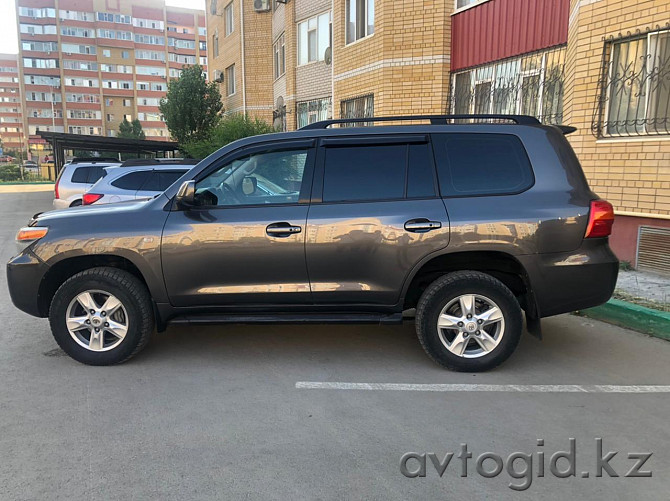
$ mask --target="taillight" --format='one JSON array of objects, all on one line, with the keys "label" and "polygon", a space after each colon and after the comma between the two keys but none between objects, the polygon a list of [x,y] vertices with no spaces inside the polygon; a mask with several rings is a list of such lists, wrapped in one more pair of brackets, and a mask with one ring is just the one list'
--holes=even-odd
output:
[{"label": "taillight", "polygon": [[590,208],[589,219],[585,235],[585,238],[590,238],[605,237],[611,235],[612,227],[614,220],[614,215],[613,206],[608,202],[604,200],[593,200],[590,204]]},{"label": "taillight", "polygon": [[85,205],[89,205],[94,203],[101,199],[104,196],[101,194],[89,193],[85,193],[82,198],[82,204]]},{"label": "taillight", "polygon": [[55,199],[59,199],[59,188],[60,176],[59,176],[56,181],[54,191],[55,195]]}]

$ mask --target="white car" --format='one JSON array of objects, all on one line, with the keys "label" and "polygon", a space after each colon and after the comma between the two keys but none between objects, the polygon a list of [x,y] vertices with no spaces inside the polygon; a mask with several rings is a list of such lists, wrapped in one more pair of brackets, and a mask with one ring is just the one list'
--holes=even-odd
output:
[{"label": "white car", "polygon": [[149,165],[134,165],[108,169],[106,175],[87,190],[83,197],[83,205],[116,203],[124,201],[148,199],[160,194],[192,168],[194,164],[184,163],[178,163],[156,162]]},{"label": "white car", "polygon": [[84,159],[74,159],[63,167],[58,176],[55,183],[53,207],[59,209],[82,205],[82,200],[84,192],[96,183],[102,177],[111,171],[105,169],[114,168],[120,166],[121,162],[112,158],[88,158]]}]

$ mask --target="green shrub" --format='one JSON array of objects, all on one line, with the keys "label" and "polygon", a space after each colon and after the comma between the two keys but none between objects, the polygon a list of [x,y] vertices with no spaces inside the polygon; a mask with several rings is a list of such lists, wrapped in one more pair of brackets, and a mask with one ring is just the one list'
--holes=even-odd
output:
[{"label": "green shrub", "polygon": [[194,158],[203,158],[214,152],[220,148],[236,140],[257,135],[271,133],[276,131],[271,125],[257,118],[252,119],[246,115],[242,114],[231,114],[224,117],[214,128],[207,139],[189,142],[181,145],[181,149]]},{"label": "green shrub", "polygon": [[19,166],[10,164],[8,165],[4,165],[0,166],[0,181],[16,181],[21,179],[21,174]]}]

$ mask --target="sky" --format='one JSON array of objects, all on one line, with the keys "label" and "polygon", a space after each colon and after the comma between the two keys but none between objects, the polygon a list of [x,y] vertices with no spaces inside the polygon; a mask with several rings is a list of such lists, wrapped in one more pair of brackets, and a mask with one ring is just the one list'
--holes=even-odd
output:
[{"label": "sky", "polygon": [[[18,40],[16,26],[15,0],[0,0],[0,35],[0,53],[14,54],[18,53]],[[205,9],[205,0],[166,0],[167,6],[173,6]],[[141,0],[137,1],[141,4]]]}]

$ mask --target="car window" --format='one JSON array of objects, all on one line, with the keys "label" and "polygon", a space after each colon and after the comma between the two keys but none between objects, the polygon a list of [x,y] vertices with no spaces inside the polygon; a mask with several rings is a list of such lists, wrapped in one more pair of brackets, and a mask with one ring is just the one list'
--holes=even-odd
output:
[{"label": "car window", "polygon": [[325,157],[323,195],[323,202],[377,200],[404,198],[405,192],[405,183],[407,160],[407,144],[388,144],[386,145],[366,145],[339,147],[327,147]]},{"label": "car window", "polygon": [[143,185],[141,186],[140,191],[145,191],[160,192],[164,191],[185,173],[187,170],[173,170],[159,171],[153,170],[147,177]]},{"label": "car window", "polygon": [[88,167],[78,167],[73,171],[71,183],[81,183],[85,184],[88,183],[88,175],[89,177]]},{"label": "car window", "polygon": [[106,175],[103,167],[99,166],[86,166],[76,168],[72,176],[72,183],[93,184]]},{"label": "car window", "polygon": [[150,171],[143,170],[145,171],[137,171],[126,174],[111,182],[110,184],[115,187],[120,189],[127,190],[136,191],[140,189],[140,188],[148,177]]},{"label": "car window", "polygon": [[203,206],[219,206],[298,203],[301,187],[309,150],[305,148],[287,150],[266,152],[249,155],[227,163],[196,183],[196,204]]},{"label": "car window", "polygon": [[489,195],[520,192],[530,187],[534,180],[530,161],[519,138],[510,134],[487,134],[451,133],[433,135],[440,187],[443,196]]},{"label": "car window", "polygon": [[407,198],[419,198],[432,197],[436,196],[435,183],[434,167],[431,148],[429,144],[413,144],[409,145],[409,160],[407,186]]}]

